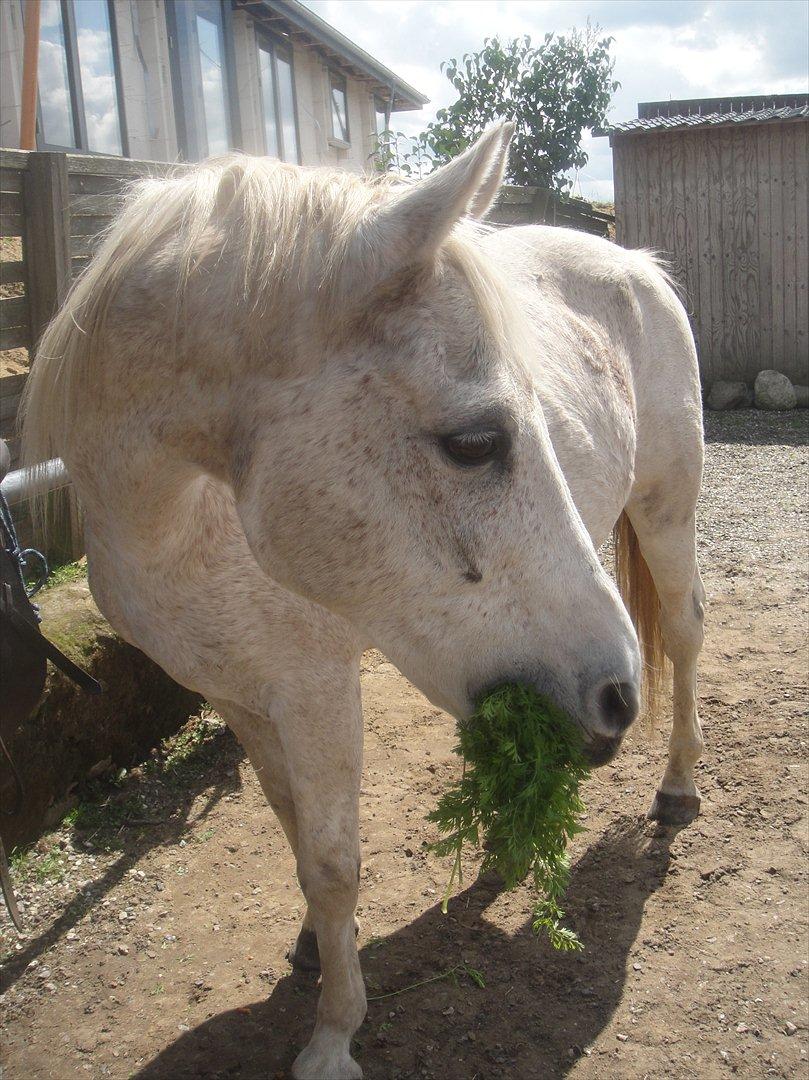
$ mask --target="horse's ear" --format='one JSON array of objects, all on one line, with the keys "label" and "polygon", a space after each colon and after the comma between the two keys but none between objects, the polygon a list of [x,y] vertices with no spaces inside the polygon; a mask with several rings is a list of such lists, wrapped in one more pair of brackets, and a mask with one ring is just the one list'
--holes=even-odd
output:
[{"label": "horse's ear", "polygon": [[217,219],[223,218],[231,208],[234,201],[244,180],[246,170],[243,162],[237,159],[229,163],[222,172],[216,194],[215,207],[215,215]]},{"label": "horse's ear", "polygon": [[508,162],[509,147],[514,133],[515,124],[510,122],[502,126],[501,149],[498,160],[494,163],[487,176],[470,203],[468,213],[475,218],[482,218],[489,210],[502,184]]},{"label": "horse's ear", "polygon": [[507,159],[508,146],[514,130],[514,124],[506,121],[490,128],[471,146],[460,155],[384,205],[362,229],[361,248],[363,256],[371,255],[374,277],[384,277],[431,257],[457,221],[467,214],[482,215],[488,208],[501,182]]}]

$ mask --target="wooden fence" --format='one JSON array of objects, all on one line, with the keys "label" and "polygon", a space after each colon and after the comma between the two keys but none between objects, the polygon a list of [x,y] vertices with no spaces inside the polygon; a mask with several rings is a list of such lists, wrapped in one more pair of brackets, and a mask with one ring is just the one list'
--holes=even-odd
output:
[{"label": "wooden fence", "polygon": [[703,383],[708,387],[716,380],[753,382],[761,369],[777,369],[802,386],[809,382],[809,120],[799,119],[638,132],[613,132],[612,142],[618,240],[625,247],[654,249],[667,259],[691,316]]},{"label": "wooden fence", "polygon": [[501,190],[486,220],[497,225],[544,224],[575,229],[604,237],[614,237],[614,216],[595,209],[592,205],[583,200],[561,196],[556,192],[541,188],[504,185]]},{"label": "wooden fence", "polygon": [[16,415],[33,351],[43,330],[65,296],[72,280],[88,263],[100,233],[110,224],[121,203],[124,185],[139,177],[165,175],[178,167],[174,164],[52,152],[0,151],[0,373],[0,437],[8,440],[14,464],[18,457]]}]

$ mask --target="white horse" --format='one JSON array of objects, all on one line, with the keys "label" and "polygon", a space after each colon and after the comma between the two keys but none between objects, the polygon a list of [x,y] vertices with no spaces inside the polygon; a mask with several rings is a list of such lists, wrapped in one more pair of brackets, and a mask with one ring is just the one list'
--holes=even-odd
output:
[{"label": "white horse", "polygon": [[703,461],[700,393],[694,346],[685,312],[652,259],[580,233],[538,226],[495,231],[479,224],[501,181],[512,127],[501,124],[445,167],[410,187],[235,155],[207,162],[175,179],[143,181],[43,338],[29,382],[25,430],[27,460],[63,456],[84,510],[91,589],[112,626],[180,682],[206,696],[241,739],[295,853],[308,910],[295,949],[296,963],[322,966],[322,986],[314,1034],[293,1065],[296,1078],[360,1077],[348,1045],[367,1008],[355,941],[362,734],[359,659],[365,646],[376,645],[435,703],[463,721],[481,690],[504,681],[523,681],[549,695],[579,723],[594,765],[610,759],[637,712],[642,659],[636,631],[595,550],[617,522],[618,563],[651,675],[660,668],[659,641],[674,664],[674,710],[669,762],[650,814],[665,821],[687,821],[700,806],[692,772],[703,745],[695,706],[695,664],[702,641],[703,592],[696,561],[694,512]]}]

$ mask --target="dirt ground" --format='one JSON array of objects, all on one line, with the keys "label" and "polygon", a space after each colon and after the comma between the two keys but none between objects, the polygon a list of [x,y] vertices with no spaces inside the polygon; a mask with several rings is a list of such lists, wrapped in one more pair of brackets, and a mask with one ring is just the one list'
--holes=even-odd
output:
[{"label": "dirt ground", "polygon": [[[807,415],[746,413],[708,415],[708,461],[701,513],[702,561],[710,602],[699,692],[707,746],[697,779],[703,795],[703,815],[684,831],[656,829],[643,818],[664,767],[665,731],[650,739],[639,725],[615,763],[597,772],[586,785],[587,829],[574,843],[567,916],[586,944],[583,955],[555,954],[530,932],[528,890],[502,895],[468,860],[464,886],[443,917],[439,899],[450,868],[424,849],[434,834],[424,817],[457,770],[451,721],[435,709],[379,654],[367,655],[363,677],[367,733],[362,809],[361,958],[370,996],[368,1018],[356,1037],[356,1055],[371,1080],[528,1078],[801,1077],[807,1076],[807,644]],[[289,852],[239,748],[227,732],[211,720],[192,725],[182,738],[118,781],[97,787],[66,824],[15,865],[28,929],[22,941],[6,931],[3,1058],[6,1080],[84,1076],[149,1079],[285,1077],[314,1020],[317,986],[292,974],[284,955],[304,911]]]}]

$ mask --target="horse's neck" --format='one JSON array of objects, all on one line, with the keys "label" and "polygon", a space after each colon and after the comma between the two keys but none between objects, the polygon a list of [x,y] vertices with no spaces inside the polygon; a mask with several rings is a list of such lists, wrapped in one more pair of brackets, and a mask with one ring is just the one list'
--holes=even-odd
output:
[{"label": "horse's neck", "polygon": [[[577,508],[594,543],[598,546],[604,541],[623,506],[632,484],[636,439],[633,395],[623,363],[624,344],[620,337],[601,329],[599,333],[603,349],[596,353],[583,342],[580,348],[558,350],[555,354],[532,358],[531,368],[534,387],[541,402],[551,441]],[[579,317],[569,309],[561,315],[572,320]]]},{"label": "horse's neck", "polygon": [[147,558],[158,537],[177,537],[177,555],[182,555],[182,535],[187,534],[199,509],[199,500],[212,482],[227,490],[226,463],[227,402],[212,395],[209,403],[186,389],[191,380],[185,372],[169,394],[145,382],[129,396],[123,386],[115,388],[108,379],[105,391],[87,411],[73,437],[65,459],[91,526],[114,547],[140,553]]}]

